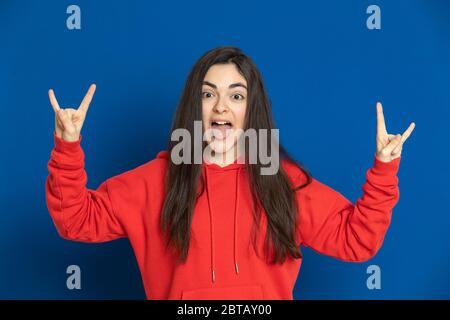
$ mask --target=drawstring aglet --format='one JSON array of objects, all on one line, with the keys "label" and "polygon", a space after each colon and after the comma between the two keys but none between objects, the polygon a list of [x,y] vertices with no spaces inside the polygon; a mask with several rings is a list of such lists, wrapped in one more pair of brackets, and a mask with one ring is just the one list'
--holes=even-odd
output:
[{"label": "drawstring aglet", "polygon": [[236,261],[235,266],[236,274],[240,273],[239,272],[238,265]]},{"label": "drawstring aglet", "polygon": [[215,272],[213,269],[212,274],[212,281],[215,282]]}]

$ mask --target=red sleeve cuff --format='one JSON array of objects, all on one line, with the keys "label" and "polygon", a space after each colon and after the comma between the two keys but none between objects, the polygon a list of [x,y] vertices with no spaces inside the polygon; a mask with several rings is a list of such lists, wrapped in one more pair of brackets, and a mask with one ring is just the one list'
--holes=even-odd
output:
[{"label": "red sleeve cuff", "polygon": [[53,132],[54,136],[54,140],[55,150],[62,153],[67,152],[71,153],[79,151],[81,147],[80,144],[82,139],[82,135],[80,133],[80,137],[79,140],[71,142],[66,141],[56,135],[56,131]]},{"label": "red sleeve cuff", "polygon": [[374,163],[372,171],[376,174],[379,175],[396,175],[399,169],[399,165],[400,163],[401,157],[395,159],[390,161],[391,162],[383,162],[378,159],[375,154],[374,159]]}]

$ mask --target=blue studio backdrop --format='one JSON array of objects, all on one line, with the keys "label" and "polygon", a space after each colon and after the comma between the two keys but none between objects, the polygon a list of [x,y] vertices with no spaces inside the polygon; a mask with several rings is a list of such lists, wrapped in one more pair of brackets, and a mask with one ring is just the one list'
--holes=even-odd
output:
[{"label": "blue studio backdrop", "polygon": [[[145,299],[137,262],[127,239],[100,244],[87,244],[67,241],[59,237],[47,210],[45,199],[47,164],[53,144],[54,114],[47,96],[48,89],[53,87],[62,107],[78,106],[90,83],[97,83],[97,90],[82,132],[89,188],[95,189],[106,179],[153,159],[158,151],[166,148],[172,117],[190,68],[205,51],[221,45],[236,45],[253,58],[263,75],[271,100],[282,143],[320,181],[335,189],[354,202],[361,196],[366,170],[373,164],[376,128],[376,101],[382,101],[389,134],[402,133],[413,120],[417,126],[404,147],[399,171],[400,201],[394,209],[391,224],[382,247],[374,258],[365,263],[345,263],[303,248],[304,260],[294,291],[294,299],[450,299],[450,241],[448,124],[450,116],[450,0],[255,1],[226,2],[196,1],[88,1],[24,1],[2,0],[0,4],[0,98],[1,126],[0,299]],[[81,289],[69,290],[66,285],[68,265],[78,265],[81,270]],[[370,290],[367,285],[368,269],[373,264],[381,269],[381,288]],[[77,4],[81,13],[81,29],[69,29],[67,7]],[[380,7],[381,29],[369,29],[367,9],[371,4]]]}]

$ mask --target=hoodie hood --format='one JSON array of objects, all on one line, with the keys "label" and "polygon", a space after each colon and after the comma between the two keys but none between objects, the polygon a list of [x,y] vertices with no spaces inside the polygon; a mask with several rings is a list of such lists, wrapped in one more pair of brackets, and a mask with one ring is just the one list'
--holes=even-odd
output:
[{"label": "hoodie hood", "polygon": [[[228,182],[227,185],[233,188],[234,199],[229,199],[229,201],[234,201],[233,219],[233,260],[234,271],[237,276],[239,274],[238,253],[238,245],[237,241],[238,237],[238,220],[239,200],[241,183],[240,183],[242,172],[245,168],[245,164],[239,163],[236,160],[235,162],[226,166],[222,167],[214,163],[203,162],[202,167],[202,174],[205,185],[204,191],[205,190],[208,203],[210,240],[210,258],[211,280],[214,284],[217,275],[216,264],[216,247],[214,239],[215,235],[215,229],[214,216],[217,209],[215,206],[213,198],[214,191],[211,186],[211,180],[214,179],[218,182],[226,176],[228,181],[230,181],[230,174],[234,181],[234,187]],[[169,159],[169,155],[168,151],[161,151],[157,154],[157,158],[164,159]]]}]

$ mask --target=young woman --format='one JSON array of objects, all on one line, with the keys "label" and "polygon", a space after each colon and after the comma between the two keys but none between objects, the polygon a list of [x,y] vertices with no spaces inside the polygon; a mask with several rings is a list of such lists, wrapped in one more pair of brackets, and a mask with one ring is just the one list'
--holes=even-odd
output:
[{"label": "young woman", "polygon": [[[280,146],[281,164],[277,173],[262,176],[260,169],[264,166],[258,157],[256,163],[249,163],[249,152],[239,153],[236,142],[245,130],[274,129],[271,108],[260,73],[251,59],[235,47],[219,47],[205,53],[193,67],[189,75],[174,118],[172,132],[183,128],[194,135],[194,121],[202,121],[204,131],[216,129],[201,147],[211,149],[200,162],[175,164],[172,160],[177,143],[170,139],[168,149],[159,153],[156,158],[134,169],[108,179],[95,190],[86,189],[87,176],[84,167],[84,154],[80,144],[82,137],[80,132],[95,90],[93,84],[78,109],[61,109],[52,90],[48,93],[55,113],[54,147],[48,164],[49,174],[46,183],[47,206],[59,233],[65,239],[84,242],[104,242],[128,236],[135,253],[148,299],[293,299],[292,291],[302,262],[300,246],[308,246],[320,253],[346,261],[366,261],[375,255],[382,243],[390,222],[392,211],[399,198],[397,173],[403,144],[414,129],[414,123],[401,135],[387,134],[381,104],[377,103],[377,124],[376,147],[373,166],[367,170],[362,196],[354,205],[338,192],[313,178],[301,165],[295,163]],[[193,155],[196,141],[192,140],[184,154]],[[258,136],[258,140],[271,138]]]}]

